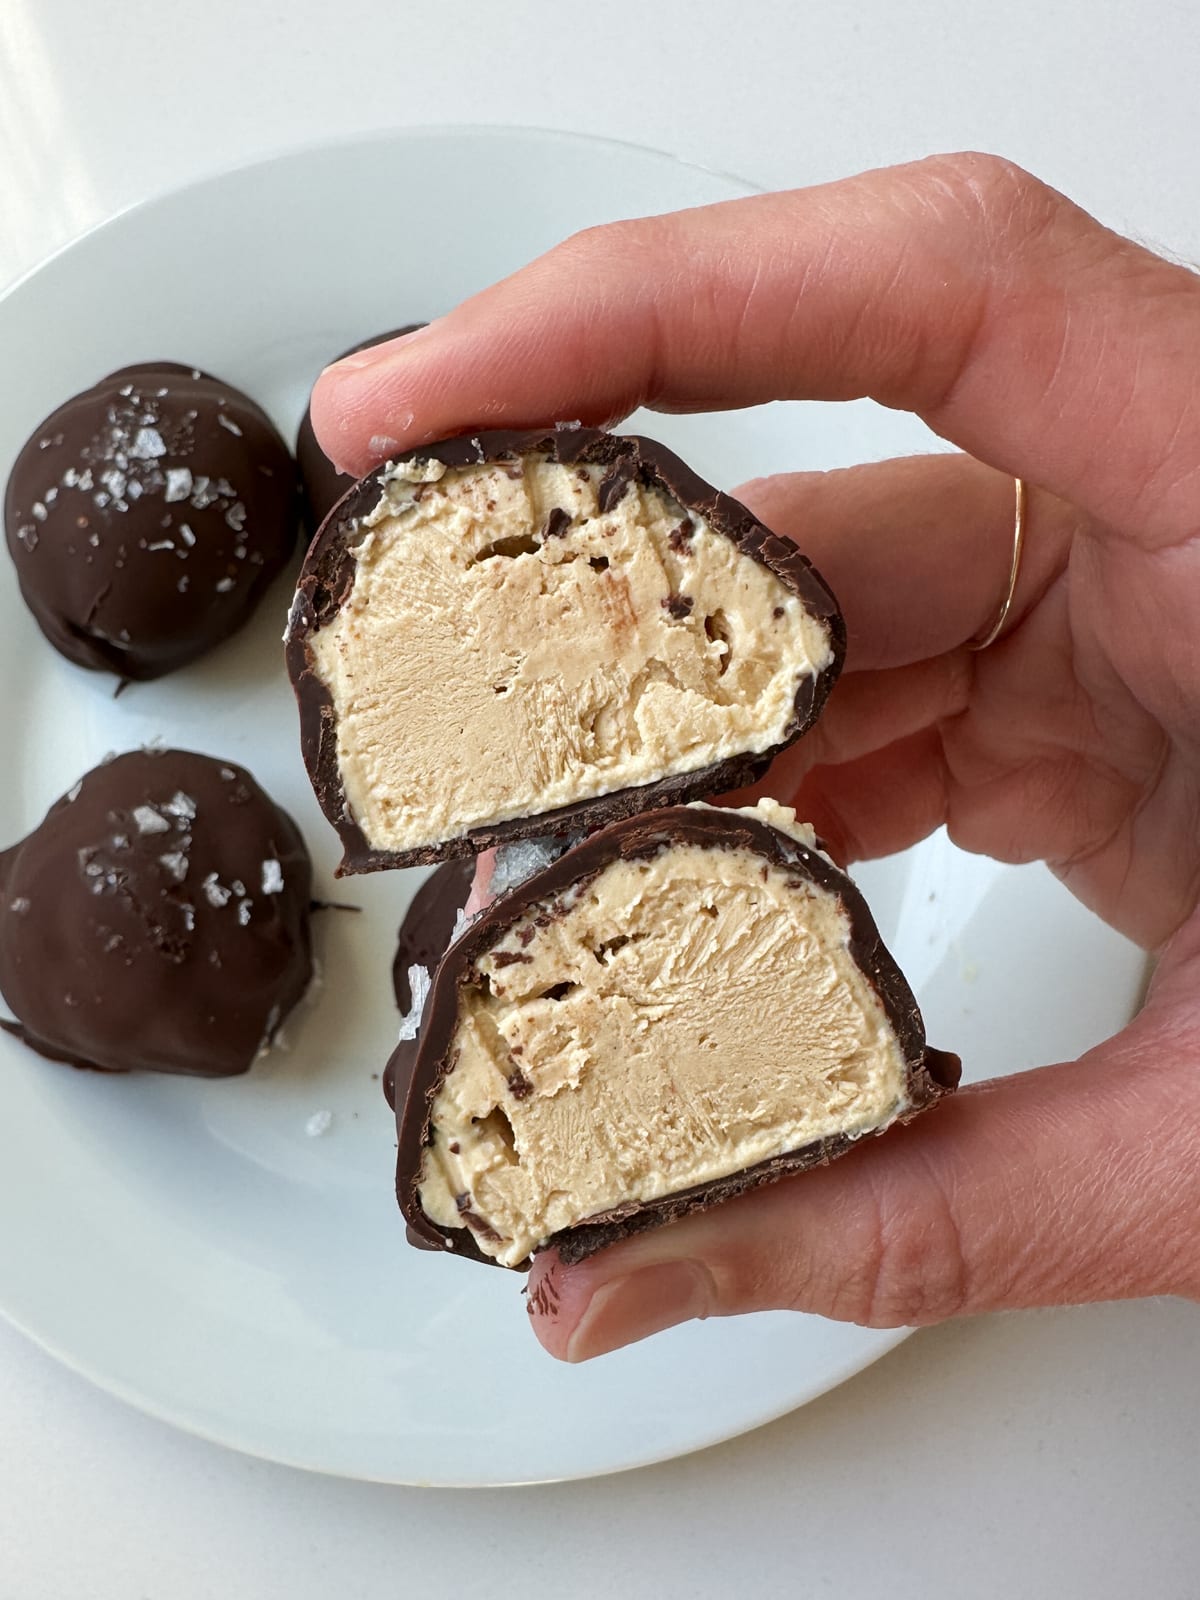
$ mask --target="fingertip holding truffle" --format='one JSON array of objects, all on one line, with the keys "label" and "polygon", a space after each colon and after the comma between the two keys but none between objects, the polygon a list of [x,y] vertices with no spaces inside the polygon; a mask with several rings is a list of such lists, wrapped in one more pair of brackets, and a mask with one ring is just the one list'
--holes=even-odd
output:
[{"label": "fingertip holding truffle", "polygon": [[[355,478],[339,466],[319,441],[313,420],[313,404],[325,377],[323,373],[315,384],[298,429],[296,443],[296,458],[303,487],[310,531],[315,533],[335,505],[354,484]],[[334,374],[357,370],[386,355],[394,341],[414,333],[424,325],[417,323],[377,335],[352,347],[326,368],[325,372]],[[398,447],[397,441],[372,438],[371,447],[376,459],[381,460]],[[345,442],[338,432],[331,437],[326,428],[324,433],[325,442],[336,459]],[[376,451],[376,443],[384,443],[384,448]]]},{"label": "fingertip holding truffle", "polygon": [[394,451],[379,451],[376,440],[386,436],[400,436],[395,449],[411,446],[414,410],[403,398],[411,386],[396,379],[404,373],[409,353],[440,325],[437,319],[429,323],[417,323],[364,343],[326,367],[313,386],[309,409],[315,438],[341,470],[356,475],[366,472]]}]

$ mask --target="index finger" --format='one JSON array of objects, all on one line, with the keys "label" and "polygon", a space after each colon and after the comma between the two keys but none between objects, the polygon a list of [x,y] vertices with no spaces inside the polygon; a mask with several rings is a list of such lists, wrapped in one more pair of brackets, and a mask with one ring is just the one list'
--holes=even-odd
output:
[{"label": "index finger", "polygon": [[782,398],[846,399],[864,396],[917,413],[937,432],[990,465],[1039,483],[1117,526],[1135,525],[1151,543],[1168,543],[1192,529],[1200,453],[1194,350],[1200,335],[1200,289],[1194,276],[1111,232],[1053,190],[998,157],[944,156],[823,186],[598,228],[577,236],[420,332],[333,367],[318,383],[311,413],[323,446],[341,466],[360,472],[394,450],[476,427],[536,425],[561,418],[610,424],[641,404],[672,411],[723,408]]}]

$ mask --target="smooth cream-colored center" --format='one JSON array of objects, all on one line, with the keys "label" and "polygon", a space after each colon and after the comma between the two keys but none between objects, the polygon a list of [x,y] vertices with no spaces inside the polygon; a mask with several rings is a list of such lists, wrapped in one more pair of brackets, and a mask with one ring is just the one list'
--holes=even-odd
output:
[{"label": "smooth cream-colored center", "polygon": [[773,746],[789,728],[799,684],[832,661],[828,630],[774,574],[663,493],[631,483],[607,512],[598,508],[603,468],[529,459],[438,472],[436,462],[397,466],[383,501],[362,528],[352,589],[337,615],[310,641],[315,669],[330,691],[338,721],[338,763],[349,808],[371,847],[399,851],[462,836],[473,827],[540,812]]},{"label": "smooth cream-colored center", "polygon": [[581,889],[529,911],[479,963],[479,981],[463,987],[451,1052],[456,1062],[433,1102],[434,1141],[425,1156],[419,1197],[427,1216],[448,1229],[474,1222],[479,1247],[505,1265],[517,1265],[560,1230],[629,1201],[646,1201],[705,1183],[835,1134],[857,1135],[883,1126],[904,1109],[907,1068],[879,997],[847,951],[848,920],[838,898],[744,850],[670,844],[650,859],[614,862]]}]

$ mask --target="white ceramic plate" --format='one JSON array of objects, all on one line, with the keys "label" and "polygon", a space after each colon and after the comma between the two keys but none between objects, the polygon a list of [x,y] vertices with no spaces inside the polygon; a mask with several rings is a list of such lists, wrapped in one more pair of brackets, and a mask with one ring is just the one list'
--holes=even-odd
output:
[{"label": "white ceramic plate", "polygon": [[[364,915],[320,918],[324,991],[289,1028],[290,1048],[244,1079],[212,1083],[147,1076],[108,1078],[53,1066],[0,1037],[0,1310],[43,1345],[106,1389],[177,1425],[251,1453],[323,1471],[394,1482],[469,1486],[579,1477],[671,1457],[750,1429],[842,1382],[904,1337],[779,1314],[692,1326],[576,1370],[543,1356],[527,1328],[519,1277],[409,1250],[392,1196],[393,1129],[376,1080],[396,1033],[389,978],[395,928],[419,873],[331,884],[336,849],[305,782],[278,641],[290,593],[282,580],[247,633],[202,664],[113,700],[111,680],[69,667],[38,636],[5,560],[0,565],[0,843],[23,835],[82,771],[109,752],[156,739],[244,761],[300,821],[317,858],[319,893],[361,905]],[[634,147],[535,132],[433,129],[304,151],[203,182],[122,215],[45,264],[0,299],[0,474],[47,410],[114,367],[154,357],[194,362],[249,390],[292,432],[312,377],[333,352],[380,329],[431,316],[587,223],[738,196],[743,184]],[[1081,912],[1041,870],[1010,871],[958,853],[941,838],[860,874],[884,932],[919,993],[933,1040],[961,1050],[974,1077],[1072,1055],[1121,1024],[1135,1004],[1143,969],[1138,954]],[[831,465],[931,444],[913,420],[859,406],[787,408],[648,423],[718,484],[785,467]],[[333,1123],[321,1138],[305,1133],[313,1113],[330,1110]]]}]

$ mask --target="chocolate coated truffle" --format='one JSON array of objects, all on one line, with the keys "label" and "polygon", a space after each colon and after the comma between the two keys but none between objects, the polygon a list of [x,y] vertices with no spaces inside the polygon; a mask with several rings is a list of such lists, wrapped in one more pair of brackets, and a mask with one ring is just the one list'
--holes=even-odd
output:
[{"label": "chocolate coated truffle", "polygon": [[294,461],[266,413],[248,397],[207,374],[174,363],[160,362],[122,369],[54,411],[25,443],[10,474],[5,500],[5,531],[22,595],[46,637],[69,661],[136,681],[156,678],[197,658],[240,628],[295,548],[301,507]]},{"label": "chocolate coated truffle", "polygon": [[[312,426],[310,406],[306,406],[297,434],[296,457],[304,493],[310,529],[315,532],[333,507],[356,481],[352,476],[338,470],[321,449]],[[425,324],[417,323],[374,336],[340,352],[334,361],[413,332]]]},{"label": "chocolate coated truffle", "polygon": [[87,773],[29,836],[0,855],[0,993],[18,1020],[2,1026],[51,1059],[105,1071],[147,1070],[215,1077],[244,1073],[304,993],[312,976],[310,933],[311,868],[307,850],[293,822],[240,766],[180,750],[138,750],[121,755]]},{"label": "chocolate coated truffle", "polygon": [[416,1027],[411,1015],[427,984],[429,975],[447,949],[469,895],[474,875],[474,860],[460,859],[441,864],[418,889],[401,924],[393,966],[393,985],[398,1008],[403,1016],[401,1044],[383,1072],[382,1089],[389,1106],[394,1106],[394,1083],[397,1066],[396,1055],[403,1056],[403,1076],[406,1082],[410,1068],[408,1057],[415,1049]]},{"label": "chocolate coated truffle", "polygon": [[546,432],[488,433],[419,448],[371,474],[337,506],[308,552],[289,623],[288,663],[300,706],[303,754],[321,806],[343,839],[343,873],[418,864],[465,854],[516,837],[578,832],[632,812],[726,790],[752,780],[817,717],[841,664],[845,633],[834,599],[806,559],[657,444],[575,426]]},{"label": "chocolate coated truffle", "polygon": [[624,820],[595,833],[486,909],[447,950],[426,1001],[411,1069],[397,1058],[398,1198],[415,1242],[515,1268],[552,1244],[566,1260],[579,1259],[613,1240],[839,1156],[857,1141],[929,1106],[958,1083],[958,1060],[927,1049],[918,1007],[856,890],[789,810],[765,800],[743,812],[690,804]]},{"label": "chocolate coated truffle", "polygon": [[432,970],[447,948],[469,896],[474,874],[474,860],[468,858],[442,863],[418,889],[400,926],[393,966],[393,983],[397,1005],[403,1015],[413,1007],[412,968]]}]

